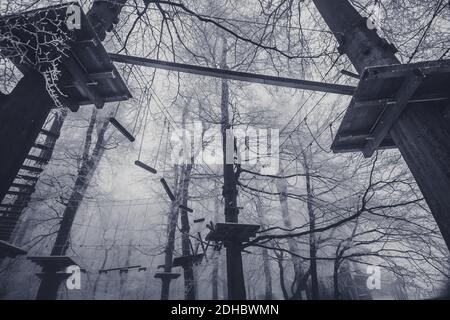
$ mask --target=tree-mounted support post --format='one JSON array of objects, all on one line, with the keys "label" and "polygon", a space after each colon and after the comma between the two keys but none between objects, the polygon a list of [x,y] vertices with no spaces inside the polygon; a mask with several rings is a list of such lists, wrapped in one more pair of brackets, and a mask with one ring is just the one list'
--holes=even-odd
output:
[{"label": "tree-mounted support post", "polygon": [[[388,137],[400,151],[424,196],[439,227],[446,244],[450,249],[450,199],[448,195],[450,191],[450,122],[447,117],[450,107],[449,99],[414,99],[414,90],[418,88],[422,80],[430,82],[431,74],[424,78],[419,65],[418,70],[411,71],[409,78],[405,77],[404,85],[397,92],[396,101],[384,107],[380,115],[385,120],[374,124],[378,126],[386,125],[386,112],[397,117],[387,129],[375,127],[368,139],[377,141],[366,143],[360,147],[350,149],[363,151],[365,156],[370,156],[377,147],[383,147],[380,141],[384,134],[386,142]],[[377,33],[347,0],[313,0],[320,13],[340,44],[340,52],[346,54],[361,77],[360,87],[368,76],[379,80],[369,87],[371,93],[383,92],[383,86],[386,80],[370,74],[369,70],[364,71],[367,67],[378,66],[386,66],[385,68],[397,69],[408,65],[397,66],[401,63],[395,56],[395,51],[389,43],[380,37]],[[348,110],[337,136],[344,135],[343,129],[348,129],[347,124],[351,123],[349,112],[356,112],[356,105]],[[334,151],[338,151],[336,139],[334,143]],[[359,112],[369,112],[370,110],[359,109]],[[353,100],[358,98],[357,93]],[[449,79],[445,78],[446,84]]]}]

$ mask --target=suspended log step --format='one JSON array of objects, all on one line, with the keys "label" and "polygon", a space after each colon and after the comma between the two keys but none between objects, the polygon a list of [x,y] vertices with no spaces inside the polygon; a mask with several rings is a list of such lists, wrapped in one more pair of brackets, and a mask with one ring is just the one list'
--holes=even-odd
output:
[{"label": "suspended log step", "polygon": [[179,205],[179,208],[188,212],[193,213],[194,211],[194,210],[188,207],[183,205]]},{"label": "suspended log step", "polygon": [[135,137],[124,127],[114,118],[112,116],[109,120],[111,124],[125,136],[130,142],[134,142],[135,141]]},{"label": "suspended log step", "polygon": [[146,164],[142,163],[141,161],[137,160],[136,162],[135,160],[135,165],[141,167],[141,168],[154,174],[157,174],[157,170],[151,167]]},{"label": "suspended log step", "polygon": [[163,178],[161,178],[160,181],[164,188],[171,201],[175,201],[176,199],[173,193],[167,183],[165,179]]},{"label": "suspended log step", "polygon": [[200,223],[205,221],[205,218],[199,218],[201,219],[196,219],[192,222],[196,223]]},{"label": "suspended log step", "polygon": [[42,173],[44,169],[35,167],[24,165],[23,166],[22,164],[21,169],[31,172],[36,173]]}]

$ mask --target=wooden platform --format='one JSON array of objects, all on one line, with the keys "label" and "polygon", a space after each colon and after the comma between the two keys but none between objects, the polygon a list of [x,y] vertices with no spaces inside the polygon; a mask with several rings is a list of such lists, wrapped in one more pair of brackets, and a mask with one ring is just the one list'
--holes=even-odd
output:
[{"label": "wooden platform", "polygon": [[180,275],[179,273],[164,272],[160,272],[155,274],[154,278],[163,279],[161,280],[167,279],[174,280],[181,276]]},{"label": "wooden platform", "polygon": [[[60,42],[71,47],[62,58],[61,69],[62,73],[57,86],[61,90],[60,101],[74,111],[78,110],[80,105],[94,104],[98,108],[102,108],[105,103],[126,100],[132,97],[128,89],[98,38],[86,16],[81,9],[81,28],[69,30],[67,26],[67,10],[69,6],[80,6],[75,3],[67,3],[62,5],[58,5],[7,16],[0,17],[0,34],[12,36],[3,38],[0,42],[1,52],[4,56],[10,58],[23,73],[32,68],[42,71],[48,69],[51,65],[45,61],[47,56],[52,58],[60,56],[59,50],[64,46],[56,43]],[[9,41],[13,36],[15,41]],[[25,55],[18,53],[25,51]]]},{"label": "wooden platform", "polygon": [[242,242],[247,242],[250,238],[255,236],[260,227],[259,225],[246,224],[232,223],[216,223],[213,230],[211,230],[204,240],[211,241],[227,241],[236,240]]},{"label": "wooden platform", "polygon": [[179,267],[179,266],[183,267],[192,261],[193,264],[196,265],[200,264],[202,262],[204,255],[205,254],[197,254],[195,255],[183,256],[177,257],[173,259],[173,267]]},{"label": "wooden platform", "polygon": [[78,265],[71,257],[67,256],[31,256],[26,259],[30,260],[41,267],[46,271],[60,271],[72,265]]},{"label": "wooden platform", "polygon": [[362,74],[359,85],[344,117],[331,148],[335,153],[362,151],[365,157],[370,157],[377,149],[396,148],[395,144],[389,134],[390,129],[404,110],[410,105],[414,103],[448,101],[450,97],[449,85],[450,81],[450,60],[440,60],[409,64],[366,68]]},{"label": "wooden platform", "polygon": [[20,255],[24,255],[27,254],[27,251],[19,247],[5,241],[1,240],[0,241],[0,258],[1,258],[7,257],[14,258]]}]

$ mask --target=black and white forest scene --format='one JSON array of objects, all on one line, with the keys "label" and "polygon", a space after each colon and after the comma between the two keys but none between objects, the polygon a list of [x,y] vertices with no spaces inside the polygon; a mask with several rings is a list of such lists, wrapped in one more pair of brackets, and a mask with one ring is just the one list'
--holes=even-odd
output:
[{"label": "black and white forest scene", "polygon": [[[277,304],[250,305],[251,301],[314,300],[438,300],[450,298],[450,1],[441,0],[0,0],[0,300],[166,300],[170,301],[247,300],[249,305],[221,307],[224,314],[278,314]],[[206,309],[185,309],[179,305],[171,314],[207,314]]]}]

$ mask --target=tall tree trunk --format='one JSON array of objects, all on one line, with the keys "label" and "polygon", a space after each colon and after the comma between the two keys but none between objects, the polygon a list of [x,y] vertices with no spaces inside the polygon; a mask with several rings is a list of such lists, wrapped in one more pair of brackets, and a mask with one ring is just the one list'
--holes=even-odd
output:
[{"label": "tall tree trunk", "polygon": [[[127,269],[123,271],[121,269],[119,272],[120,279],[119,290],[119,299],[122,299],[126,298],[125,295],[126,291],[125,288],[125,284],[128,278],[128,269]],[[129,266],[132,254],[132,241],[131,239],[128,246],[127,253],[125,261],[125,266]]]},{"label": "tall tree trunk", "polygon": [[[265,300],[272,300],[273,298],[272,287],[272,280],[270,264],[268,249],[266,248],[262,248],[263,270],[264,270],[265,282]],[[265,222],[264,214],[262,206],[261,199],[257,198],[255,202],[257,212],[259,220],[260,225],[265,229],[267,225]]]},{"label": "tall tree trunk", "polygon": [[[287,229],[291,229],[292,225],[288,203],[287,193],[288,195],[287,183],[286,179],[278,179],[276,184],[279,195],[279,199],[284,227]],[[292,260],[294,268],[294,282],[295,282],[293,286],[294,290],[293,294],[295,298],[301,299],[301,295],[300,293],[304,288],[300,287],[301,280],[304,276],[304,272],[302,267],[300,257],[293,255],[291,255]],[[287,240],[290,253],[299,254],[299,248],[297,243],[294,238],[290,238]],[[279,175],[284,177],[284,171],[280,169]]]},{"label": "tall tree trunk", "polygon": [[[219,265],[220,255],[219,251],[214,251],[214,254],[212,259],[213,267],[211,275],[212,291],[212,300],[219,300],[218,291],[218,282]],[[219,199],[217,196],[214,200],[214,206],[215,204],[214,213],[214,223],[217,223],[219,219],[218,220],[218,216],[220,205]]]},{"label": "tall tree trunk", "polygon": [[[179,196],[179,166],[175,164],[174,169],[175,174],[174,179],[174,185],[175,187],[174,194],[177,200],[171,202],[168,218],[167,233],[167,241],[165,249],[165,257],[164,272],[170,273],[172,269],[173,258],[173,254],[175,241],[175,236],[178,218],[179,212]],[[162,278],[161,300],[169,300],[170,284],[171,280],[166,278]]]},{"label": "tall tree trunk", "polygon": [[[84,198],[87,189],[104,152],[104,146],[105,134],[109,124],[108,117],[105,120],[98,131],[97,140],[91,155],[88,154],[92,144],[92,136],[97,117],[97,110],[94,108],[91,118],[89,126],[87,131],[82,158],[82,162],[71,194],[66,204],[59,230],[51,253],[52,256],[65,255],[69,246],[70,231],[77,212]],[[54,280],[52,274],[48,274],[43,277],[37,296],[38,299],[55,299],[59,282]]]},{"label": "tall tree trunk", "polygon": [[[181,208],[181,222],[182,244],[182,255],[186,257],[195,254],[191,251],[190,230],[189,219],[187,210]],[[196,290],[194,280],[194,267],[193,262],[190,258],[183,267],[184,271],[185,291],[185,300],[195,300],[196,296]],[[181,202],[183,206],[188,207],[189,189],[192,168],[193,154],[190,159],[191,163],[183,165],[182,169],[181,186],[180,195],[181,193]],[[189,102],[184,107],[182,119],[182,128],[186,130],[186,121],[188,114]],[[186,136],[183,136],[183,140],[187,142]],[[190,144],[184,144],[186,147],[190,147]],[[183,135],[185,135],[185,130],[183,130]],[[184,152],[189,152],[188,150],[184,150]]]},{"label": "tall tree trunk", "polygon": [[[310,173],[309,163],[309,158],[305,150],[302,151],[303,159],[303,165],[305,173],[305,179],[307,195],[307,208],[309,220],[309,230],[315,230],[315,215],[313,206],[313,202],[314,198]],[[316,244],[316,235],[313,231],[309,236],[310,252],[310,264],[311,286],[311,298],[315,300],[319,299],[319,291],[317,269],[317,264],[316,255],[317,251]]]}]

